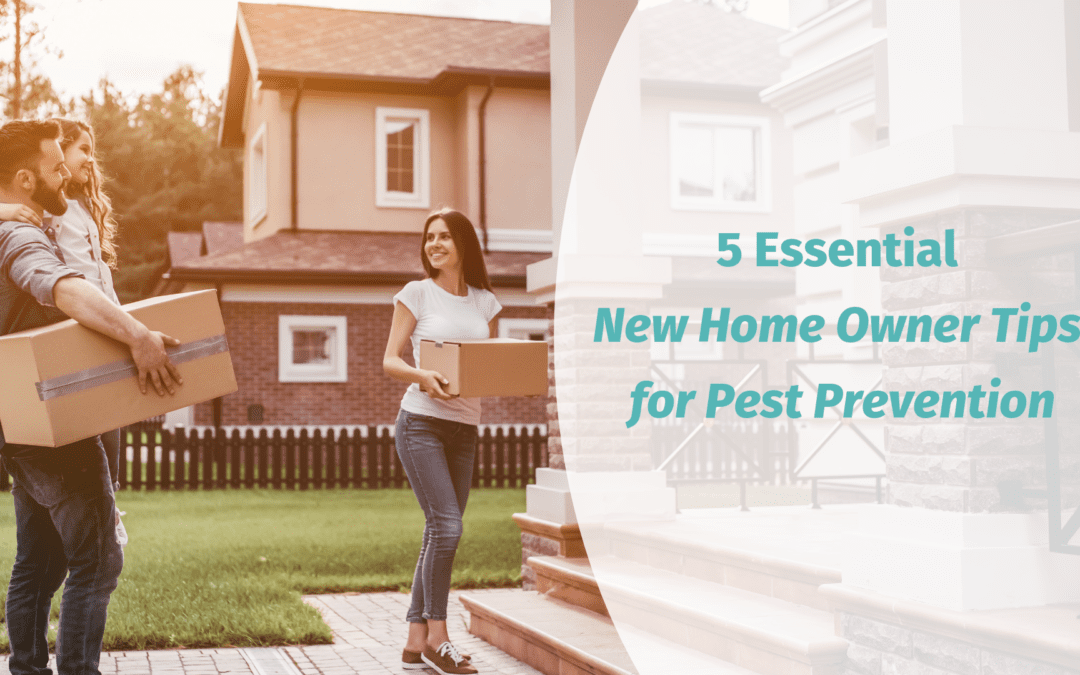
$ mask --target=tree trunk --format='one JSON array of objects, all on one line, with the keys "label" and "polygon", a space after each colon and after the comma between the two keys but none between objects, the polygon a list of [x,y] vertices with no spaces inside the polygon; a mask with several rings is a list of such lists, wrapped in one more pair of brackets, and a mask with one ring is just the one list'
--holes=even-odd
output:
[{"label": "tree trunk", "polygon": [[15,24],[14,55],[13,65],[14,81],[14,85],[11,99],[12,103],[12,118],[17,119],[21,118],[22,112],[22,96],[23,92],[21,76],[21,51],[22,47],[21,22],[23,10],[22,0],[14,0],[13,5]]}]

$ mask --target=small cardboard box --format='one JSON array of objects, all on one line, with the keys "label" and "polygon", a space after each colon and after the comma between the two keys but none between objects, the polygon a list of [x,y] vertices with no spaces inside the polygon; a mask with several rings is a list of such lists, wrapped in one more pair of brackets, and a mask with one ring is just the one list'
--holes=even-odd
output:
[{"label": "small cardboard box", "polygon": [[420,368],[439,372],[449,380],[448,393],[465,397],[534,396],[548,394],[548,347],[546,342],[500,338],[475,340],[448,340],[442,341],[420,340]]},{"label": "small cardboard box", "polygon": [[135,367],[127,346],[70,320],[0,337],[0,372],[4,373],[0,393],[0,423],[6,443],[56,447],[230,393],[237,389],[216,292],[211,290],[151,298],[122,307],[149,328],[177,338],[182,344],[167,349],[183,380],[173,396],[159,396],[149,382],[147,394],[140,393]]}]

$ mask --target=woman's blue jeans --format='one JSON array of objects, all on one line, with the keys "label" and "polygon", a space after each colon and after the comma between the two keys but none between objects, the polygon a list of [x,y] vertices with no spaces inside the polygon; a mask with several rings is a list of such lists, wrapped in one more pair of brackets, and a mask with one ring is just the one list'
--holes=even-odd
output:
[{"label": "woman's blue jeans", "polygon": [[6,600],[6,620],[12,653],[7,665],[12,675],[39,675],[47,672],[49,653],[47,637],[51,598],[65,579],[56,649],[58,675],[101,675],[98,666],[110,595],[116,588],[124,557],[116,536],[114,495],[106,455],[96,436],[31,459],[4,458],[4,466],[12,473],[17,549]]},{"label": "woman's blue jeans", "polygon": [[425,515],[426,520],[421,548],[412,586],[412,601],[406,617],[409,623],[423,623],[429,620],[446,621],[453,561],[462,532],[462,519],[471,486],[477,442],[477,426],[416,414],[401,409],[396,425],[395,440],[397,452],[407,477]]}]

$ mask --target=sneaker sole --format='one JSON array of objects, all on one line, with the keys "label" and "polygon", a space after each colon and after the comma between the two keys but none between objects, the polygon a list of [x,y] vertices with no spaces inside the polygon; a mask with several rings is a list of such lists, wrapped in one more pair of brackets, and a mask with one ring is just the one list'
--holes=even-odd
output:
[{"label": "sneaker sole", "polygon": [[440,675],[456,675],[443,670],[435,664],[428,660],[426,657],[422,656],[425,666],[433,670]]},{"label": "sneaker sole", "polygon": [[420,663],[410,663],[402,662],[401,665],[402,669],[409,670],[425,670],[429,668],[427,664],[422,662]]}]

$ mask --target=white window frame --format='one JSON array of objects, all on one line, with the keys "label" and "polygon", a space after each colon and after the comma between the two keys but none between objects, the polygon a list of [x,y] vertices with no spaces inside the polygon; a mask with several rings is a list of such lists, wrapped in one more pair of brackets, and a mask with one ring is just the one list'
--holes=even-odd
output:
[{"label": "white window frame", "polygon": [[[430,115],[428,110],[384,107],[376,107],[376,207],[430,209]],[[387,148],[386,139],[387,123],[390,118],[405,118],[417,121],[417,132],[414,138],[414,190],[410,193],[387,190]]]},{"label": "white window frame", "polygon": [[[279,315],[279,382],[348,382],[347,361],[347,318],[343,316]],[[296,364],[292,362],[293,348],[293,330],[298,328],[312,329],[325,328],[334,330],[334,342],[330,348],[331,364]]]},{"label": "white window frame", "polygon": [[[248,154],[249,202],[248,206],[251,213],[250,221],[253,225],[258,223],[266,217],[268,210],[268,164],[266,138],[266,125],[264,122],[252,138]],[[256,160],[257,152],[261,161]]]},{"label": "white window frame", "polygon": [[499,338],[510,338],[513,331],[518,330],[529,332],[543,332],[546,336],[549,329],[550,323],[548,319],[538,318],[507,318],[503,319],[499,319],[497,328]]},{"label": "white window frame", "polygon": [[[669,143],[670,147],[669,166],[671,207],[676,210],[766,213],[771,211],[771,164],[769,119],[764,117],[704,114],[672,112],[670,118]],[[725,201],[722,196],[699,197],[681,195],[679,189],[679,176],[676,170],[678,129],[681,124],[700,124],[713,126],[751,128],[757,130],[757,160],[756,164],[757,200],[750,202]]]}]

